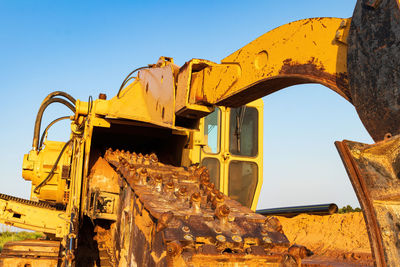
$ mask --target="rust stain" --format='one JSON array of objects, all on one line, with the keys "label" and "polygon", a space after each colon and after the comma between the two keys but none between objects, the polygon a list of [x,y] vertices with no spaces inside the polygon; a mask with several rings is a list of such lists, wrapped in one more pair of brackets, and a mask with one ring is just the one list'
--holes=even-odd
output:
[{"label": "rust stain", "polygon": [[319,83],[331,89],[352,103],[349,87],[347,73],[331,73],[327,72],[323,64],[315,57],[311,57],[306,63],[299,63],[290,58],[285,59],[282,63],[282,67],[278,70],[278,74],[272,75],[272,72],[266,75],[264,79],[260,79],[249,85],[239,92],[230,96],[226,96],[228,92],[220,97],[216,102],[217,105],[224,105],[230,107],[238,107],[261,97],[265,96],[289,86],[298,84],[309,83]]},{"label": "rust stain", "polygon": [[242,52],[242,49],[240,49],[239,51],[238,49],[236,56],[234,60],[234,62],[236,62]]},{"label": "rust stain", "polygon": [[309,61],[304,64],[299,63],[294,61],[290,58],[283,61],[283,65],[279,73],[281,75],[290,75],[294,74],[299,75],[303,75],[317,81],[321,81],[321,83],[328,86],[333,90],[346,98],[351,102],[351,98],[349,90],[349,84],[348,80],[347,73],[339,73],[331,74],[326,71],[324,65],[319,62],[316,58],[312,57]]},{"label": "rust stain", "polygon": [[0,266],[56,266],[61,259],[59,256],[60,252],[60,241],[36,240],[25,240],[23,241],[17,241],[7,242],[4,246],[2,252],[0,256]]}]

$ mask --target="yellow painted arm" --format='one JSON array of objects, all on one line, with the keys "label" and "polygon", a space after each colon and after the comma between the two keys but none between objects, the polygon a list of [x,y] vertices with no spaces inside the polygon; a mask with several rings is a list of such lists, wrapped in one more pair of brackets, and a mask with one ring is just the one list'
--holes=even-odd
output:
[{"label": "yellow painted arm", "polygon": [[290,23],[277,28],[265,34],[222,60],[220,64],[205,61],[200,63],[196,59],[197,71],[192,73],[188,98],[188,104],[214,104],[235,107],[239,106],[289,86],[304,83],[320,83],[330,88],[351,102],[347,74],[347,49],[346,40],[350,25],[350,19],[331,18],[313,18]]}]

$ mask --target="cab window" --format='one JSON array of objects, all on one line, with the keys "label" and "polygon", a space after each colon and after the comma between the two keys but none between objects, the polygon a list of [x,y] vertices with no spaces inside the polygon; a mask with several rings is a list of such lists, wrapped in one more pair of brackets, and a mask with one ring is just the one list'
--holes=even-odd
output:
[{"label": "cab window", "polygon": [[210,182],[214,183],[215,187],[215,189],[219,190],[220,188],[220,163],[218,159],[212,158],[204,158],[202,162],[202,166],[206,166],[209,171],[210,177]]},{"label": "cab window", "polygon": [[205,117],[204,122],[204,136],[206,145],[203,147],[203,151],[207,153],[214,154],[215,154],[219,153],[220,149],[220,130],[219,126],[220,116],[221,113],[219,108],[216,108],[212,113]]},{"label": "cab window", "polygon": [[230,153],[234,155],[243,156],[253,157],[257,156],[258,152],[258,112],[256,108],[243,106],[238,108],[232,108],[230,112]]},{"label": "cab window", "polygon": [[257,164],[253,162],[239,161],[231,161],[229,165],[229,189],[228,193],[231,198],[239,202],[243,205],[249,207],[251,206],[255,192],[258,180],[258,168]]}]

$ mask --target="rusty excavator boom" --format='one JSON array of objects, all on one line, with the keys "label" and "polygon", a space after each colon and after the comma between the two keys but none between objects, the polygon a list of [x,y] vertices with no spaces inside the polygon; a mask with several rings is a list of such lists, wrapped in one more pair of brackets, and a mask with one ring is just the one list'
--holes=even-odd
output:
[{"label": "rusty excavator boom", "polygon": [[[23,157],[23,178],[32,182],[31,199],[27,200],[0,194],[0,222],[22,228],[45,232],[46,240],[10,242],[5,245],[0,257],[0,266],[302,266],[324,265],[306,259],[313,253],[305,247],[292,244],[285,235],[277,218],[254,213],[262,183],[262,97],[292,85],[308,83],[319,83],[334,91],[354,105],[362,122],[376,143],[370,145],[347,141],[335,142],[363,210],[376,266],[397,266],[400,262],[399,244],[400,232],[400,103],[400,4],[398,0],[358,0],[351,18],[313,18],[292,22],[268,32],[217,63],[201,59],[192,59],[179,68],[170,57],[161,57],[157,63],[135,70],[125,79],[116,96],[108,100],[105,94],[100,94],[98,99],[85,102],[59,91],[49,94],[42,103],[36,118],[32,150]],[[48,128],[62,119],[71,119],[71,133],[69,142],[50,141],[46,139]],[[58,118],[41,132],[42,117],[47,107],[54,103],[61,103],[70,109],[74,115]]]}]

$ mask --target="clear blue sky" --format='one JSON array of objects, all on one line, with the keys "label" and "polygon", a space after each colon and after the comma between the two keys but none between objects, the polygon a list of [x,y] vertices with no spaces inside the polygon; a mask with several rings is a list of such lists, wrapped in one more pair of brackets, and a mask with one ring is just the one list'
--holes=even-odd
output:
[{"label": "clear blue sky", "polygon": [[[96,97],[100,91],[111,97],[115,95],[124,77],[134,68],[156,62],[159,56],[171,56],[179,66],[192,58],[202,58],[217,62],[264,33],[280,25],[296,20],[311,17],[351,17],[356,0],[320,1],[123,1],[0,1],[0,90],[1,94],[0,169],[0,192],[29,198],[30,184],[21,178],[22,157],[31,147],[34,120],[41,101],[50,91],[63,90],[82,100],[87,100],[89,95]],[[358,204],[333,142],[344,139],[372,142],[359,120],[354,108],[343,99],[328,89],[317,85],[304,85],[288,88],[265,98],[264,184],[258,208],[290,205],[335,202],[341,206],[345,204]],[[68,123],[61,124],[50,132],[50,137],[67,140]],[[62,107],[55,104],[46,114],[44,123],[68,111]]]}]

